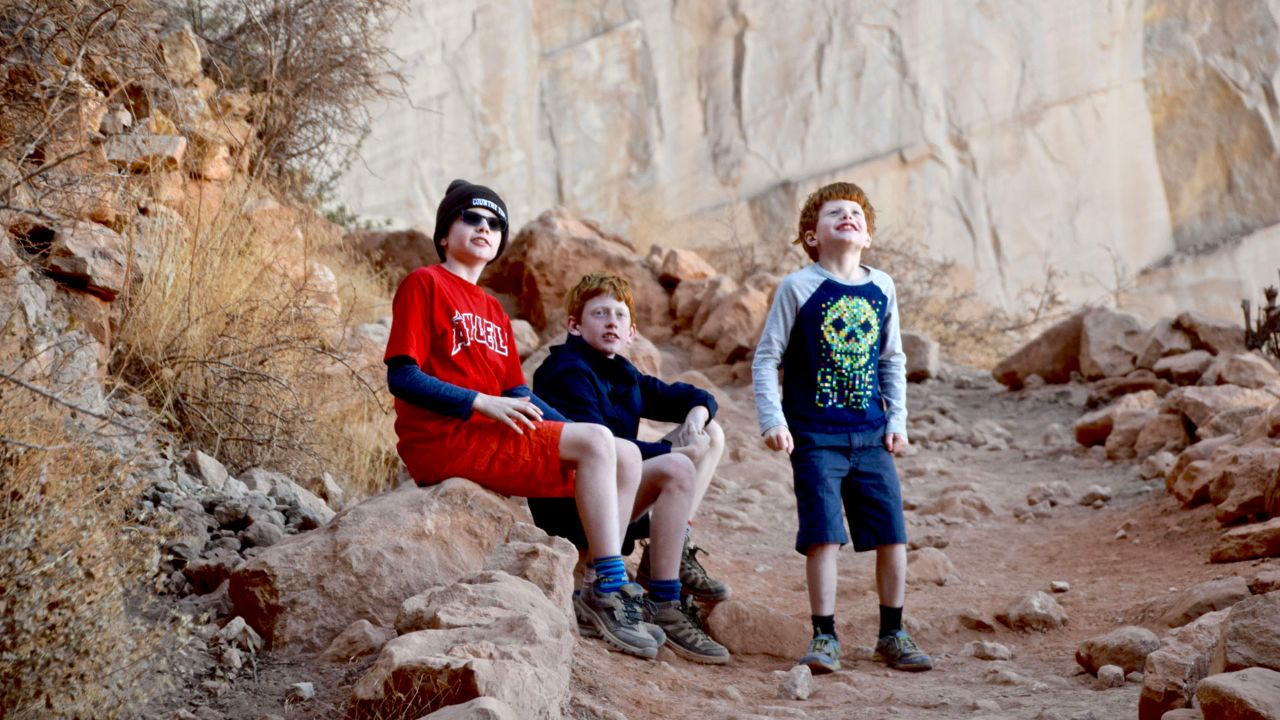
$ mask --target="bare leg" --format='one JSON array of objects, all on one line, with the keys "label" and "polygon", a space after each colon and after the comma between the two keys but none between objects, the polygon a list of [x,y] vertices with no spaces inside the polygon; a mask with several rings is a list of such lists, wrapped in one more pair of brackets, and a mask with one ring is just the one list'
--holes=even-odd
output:
[{"label": "bare leg", "polygon": [[617,459],[612,431],[601,425],[582,423],[565,424],[560,441],[561,460],[576,464],[576,485],[575,496],[581,520],[588,540],[591,558],[619,555],[621,544],[618,521],[619,503],[617,481]]},{"label": "bare leg", "polygon": [[906,559],[906,546],[902,544],[893,544],[876,547],[876,581],[880,604],[887,607],[902,607],[905,601]]},{"label": "bare leg", "polygon": [[834,614],[837,583],[837,554],[840,546],[836,544],[818,544],[809,546],[806,561],[806,571],[811,611],[813,615],[825,616]]},{"label": "bare leg", "polygon": [[710,438],[710,445],[697,459],[695,463],[695,488],[691,516],[695,514],[714,476],[716,470],[725,450],[725,441],[723,429],[716,421],[711,421],[705,429]]},{"label": "bare leg", "polygon": [[681,453],[672,453],[645,460],[634,513],[637,517],[647,510],[651,511],[650,577],[657,579],[674,579],[679,577],[679,567],[685,532],[691,511],[694,491],[695,471],[693,463]]},{"label": "bare leg", "polygon": [[639,448],[630,441],[614,438],[615,450],[617,461],[616,469],[618,505],[617,510],[620,529],[620,538],[625,535],[627,525],[634,519],[633,510],[636,506],[637,492],[642,483],[643,461]]}]

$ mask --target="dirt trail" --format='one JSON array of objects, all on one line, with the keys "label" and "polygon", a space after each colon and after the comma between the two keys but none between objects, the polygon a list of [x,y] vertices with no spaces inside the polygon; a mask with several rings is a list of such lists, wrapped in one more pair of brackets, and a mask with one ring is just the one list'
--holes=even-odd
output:
[{"label": "dirt trail", "polygon": [[[724,668],[692,664],[665,650],[652,662],[609,651],[600,640],[577,640],[570,717],[597,720],[735,720],[761,718],[868,719],[873,718],[1095,720],[1136,717],[1139,684],[1104,690],[1073,661],[1078,642],[1123,624],[1143,624],[1161,634],[1156,621],[1173,591],[1213,577],[1256,571],[1252,564],[1210,565],[1205,558],[1219,530],[1209,506],[1184,512],[1158,481],[1141,481],[1136,464],[1112,463],[1073,442],[1069,428],[1079,416],[1088,390],[1083,386],[1050,386],[1011,394],[978,370],[956,369],[949,380],[909,386],[912,431],[922,436],[932,415],[960,439],[915,445],[898,463],[907,502],[923,509],[949,486],[971,484],[992,511],[966,520],[909,511],[907,532],[914,539],[940,535],[959,579],[945,585],[909,584],[906,611],[907,626],[936,663],[933,672],[902,674],[856,656],[861,646],[868,657],[878,623],[872,553],[841,552],[836,624],[845,650],[844,672],[815,678],[813,695],[805,701],[779,699],[777,672],[791,669],[796,657],[740,654]],[[782,456],[766,451],[758,436],[750,387],[717,389],[729,450],[696,521],[696,539],[711,554],[703,561],[712,574],[731,583],[735,599],[755,601],[809,624],[802,557],[792,549],[796,522],[789,465]],[[373,656],[340,667],[311,658],[262,657],[253,676],[216,691],[205,681],[214,669],[206,653],[196,653],[175,665],[172,681],[186,689],[163,697],[149,718],[169,718],[174,707],[195,707],[195,717],[223,717],[340,718],[355,683],[373,663]],[[1025,592],[1049,589],[1052,581],[1068,581],[1071,590],[1055,596],[1071,618],[1067,628],[1043,634],[1020,634],[1001,627],[983,634],[958,624],[956,612],[969,607],[992,616]],[[1014,516],[1034,484],[1064,481],[1073,499],[1054,507],[1048,516],[1021,521]],[[983,661],[963,654],[972,640],[996,641],[1015,651],[1010,661]],[[1075,503],[1094,484],[1112,488],[1114,498],[1100,510]],[[300,704],[284,701],[289,685],[302,680],[315,682],[317,698]],[[1128,521],[1127,537],[1117,540],[1115,531]],[[680,377],[707,386],[706,377]]]},{"label": "dirt trail", "polygon": [[[741,654],[727,667],[707,667],[685,662],[665,650],[651,663],[610,652],[598,641],[580,640],[574,675],[574,693],[589,706],[614,709],[632,720],[750,718],[1134,718],[1140,685],[1102,690],[1073,661],[1078,642],[1122,624],[1153,624],[1171,590],[1241,570],[1207,563],[1207,550],[1218,530],[1210,508],[1183,512],[1158,481],[1141,481],[1136,465],[1111,463],[1070,441],[1069,426],[1081,413],[1086,389],[1060,385],[1010,394],[975,371],[961,371],[953,380],[910,386],[910,411],[919,418],[942,409],[964,428],[978,428],[978,438],[999,433],[978,421],[993,420],[1010,433],[986,449],[955,441],[922,448],[899,460],[906,499],[924,505],[951,484],[973,483],[995,511],[963,522],[908,512],[910,536],[943,535],[959,581],[945,585],[913,584],[908,587],[906,615],[917,640],[935,659],[936,669],[923,675],[899,673],[867,660],[846,660],[843,673],[815,678],[815,691],[807,701],[778,699],[776,671],[790,669],[795,658]],[[711,554],[704,564],[732,586],[735,598],[759,602],[808,623],[802,557],[793,551],[795,521],[788,466],[758,446],[749,387],[728,389],[721,420],[740,426],[730,433],[730,452],[697,520],[697,539]],[[1055,579],[1070,583],[1070,591],[1055,596],[1071,617],[1067,628],[1043,634],[1020,634],[1001,627],[983,634],[958,625],[955,611],[968,606],[993,615],[1021,593],[1048,589]],[[845,547],[840,556],[837,626],[847,655],[873,643],[877,622],[872,553],[858,554]],[[1049,516],[1019,522],[1013,509],[1025,506],[1029,486],[1061,480],[1070,487],[1073,499],[1057,506]],[[966,643],[977,639],[997,641],[1015,650],[1011,661],[983,661],[962,654]],[[1101,510],[1075,503],[1094,484],[1111,487],[1115,497]],[[1010,685],[993,678],[997,669],[1012,670],[1020,679]],[[1128,520],[1127,538],[1116,539],[1116,530]]]}]

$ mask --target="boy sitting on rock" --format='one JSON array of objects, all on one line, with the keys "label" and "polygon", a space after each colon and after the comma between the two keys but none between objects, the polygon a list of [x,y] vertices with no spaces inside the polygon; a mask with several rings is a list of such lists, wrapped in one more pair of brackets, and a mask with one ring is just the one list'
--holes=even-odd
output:
[{"label": "boy sitting on rock", "polygon": [[[637,579],[648,588],[653,607],[652,621],[665,631],[668,644],[678,655],[702,663],[727,663],[729,652],[705,634],[696,616],[696,609],[682,593],[704,600],[722,600],[730,595],[725,584],[710,577],[695,556],[699,548],[689,539],[689,502],[695,511],[705,493],[724,450],[724,432],[713,420],[717,405],[710,393],[685,383],[670,384],[640,372],[621,354],[636,336],[632,289],[626,279],[609,273],[593,273],[584,277],[566,296],[569,333],[565,343],[552,348],[549,355],[534,374],[534,392],[570,420],[607,425],[616,437],[635,443],[644,459],[634,515],[651,508],[650,531],[653,539],[640,560]],[[566,537],[582,548],[586,541],[571,501],[530,500],[530,508],[536,523],[548,532]],[[637,440],[640,418],[681,424],[661,442],[646,442]],[[628,540],[642,531],[629,527]]]},{"label": "boy sitting on rock", "polygon": [[[914,671],[930,670],[933,662],[902,628],[906,567],[906,533],[899,481],[892,456],[906,448],[905,356],[901,344],[895,286],[888,274],[860,264],[862,252],[871,244],[876,214],[863,191],[852,183],[832,183],[809,195],[801,211],[795,243],[801,245],[814,263],[785,277],[776,291],[753,362],[753,381],[761,431],[770,449],[790,454],[799,519],[796,550],[807,556],[806,571],[814,634],[808,653],[799,660],[817,674],[840,670],[840,647],[834,626],[838,548],[849,541],[841,508],[846,512],[856,551],[876,550],[876,581],[880,604],[880,629],[874,657],[895,669]],[[779,368],[786,368],[779,393]]]},{"label": "boy sitting on rock", "polygon": [[[439,204],[433,240],[442,264],[413,271],[401,283],[394,298],[392,326],[385,356],[389,389],[395,398],[397,451],[418,485],[430,485],[458,475],[498,493],[527,497],[575,498],[594,566],[596,581],[579,596],[579,611],[606,641],[627,653],[648,658],[656,657],[662,634],[643,622],[643,590],[628,580],[620,550],[620,532],[630,519],[640,479],[641,457],[634,444],[619,440],[603,425],[559,422],[526,386],[509,319],[497,300],[475,284],[483,271],[506,247],[509,228],[505,203],[492,189],[455,179]],[[688,518],[690,505],[677,498],[671,514]]]}]

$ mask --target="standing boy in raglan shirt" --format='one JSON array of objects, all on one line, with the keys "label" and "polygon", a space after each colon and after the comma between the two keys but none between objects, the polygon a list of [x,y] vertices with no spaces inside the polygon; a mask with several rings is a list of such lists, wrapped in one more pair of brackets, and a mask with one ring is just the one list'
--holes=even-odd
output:
[{"label": "standing boy in raglan shirt", "polygon": [[[795,243],[801,245],[814,263],[784,278],[776,291],[753,362],[753,382],[761,430],[769,449],[790,454],[799,521],[795,550],[806,555],[806,574],[815,636],[801,661],[817,674],[840,670],[840,647],[834,624],[838,548],[849,541],[841,511],[846,512],[856,551],[876,550],[876,582],[880,605],[880,630],[874,658],[897,670],[918,671],[932,669],[932,661],[902,628],[906,570],[906,533],[899,482],[892,456],[906,448],[905,356],[902,352],[894,283],[887,274],[861,264],[861,254],[871,243],[876,215],[864,192],[852,183],[832,183],[809,195],[801,211]],[[777,373],[784,368],[781,395]]]},{"label": "standing boy in raglan shirt", "polygon": [[608,643],[630,654],[652,659],[665,639],[660,631],[643,622],[643,590],[627,579],[620,551],[620,531],[630,520],[640,476],[641,457],[634,444],[618,440],[602,425],[544,420],[550,409],[533,396],[525,382],[509,319],[496,299],[476,285],[485,266],[498,257],[507,244],[508,224],[505,202],[492,189],[455,179],[438,206],[433,239],[442,264],[413,271],[401,282],[393,302],[393,319],[385,358],[389,389],[395,398],[397,451],[418,485],[430,485],[454,476],[463,476],[494,492],[525,497],[576,497],[596,576],[594,584],[581,597],[589,619]]}]

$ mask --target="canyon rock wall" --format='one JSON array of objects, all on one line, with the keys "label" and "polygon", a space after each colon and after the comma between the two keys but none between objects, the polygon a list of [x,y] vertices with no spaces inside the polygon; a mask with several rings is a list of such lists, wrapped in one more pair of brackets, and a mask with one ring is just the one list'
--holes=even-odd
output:
[{"label": "canyon rock wall", "polygon": [[[1183,274],[1196,275],[1207,248],[1236,257],[1253,247],[1236,239],[1280,222],[1280,141],[1276,126],[1280,63],[1277,0],[1206,4],[1185,0],[1090,0],[1071,4],[1004,0],[776,3],[759,0],[726,3],[545,0],[418,0],[398,24],[391,44],[401,55],[411,101],[382,107],[339,196],[357,213],[403,226],[432,227],[435,206],[450,178],[461,176],[499,189],[520,225],[551,205],[562,205],[646,245],[731,249],[758,264],[786,267],[802,257],[785,249],[800,201],[814,188],[833,179],[851,179],[865,186],[880,214],[878,243],[919,242],[933,255],[955,259],[985,299],[1010,310],[1024,305],[1053,268],[1067,299],[1078,302],[1110,301],[1144,269],[1176,261]],[[1244,260],[1248,276],[1210,304],[1235,307],[1245,288],[1271,282],[1274,268]],[[1161,283],[1144,279],[1142,308],[1160,305]]]}]

